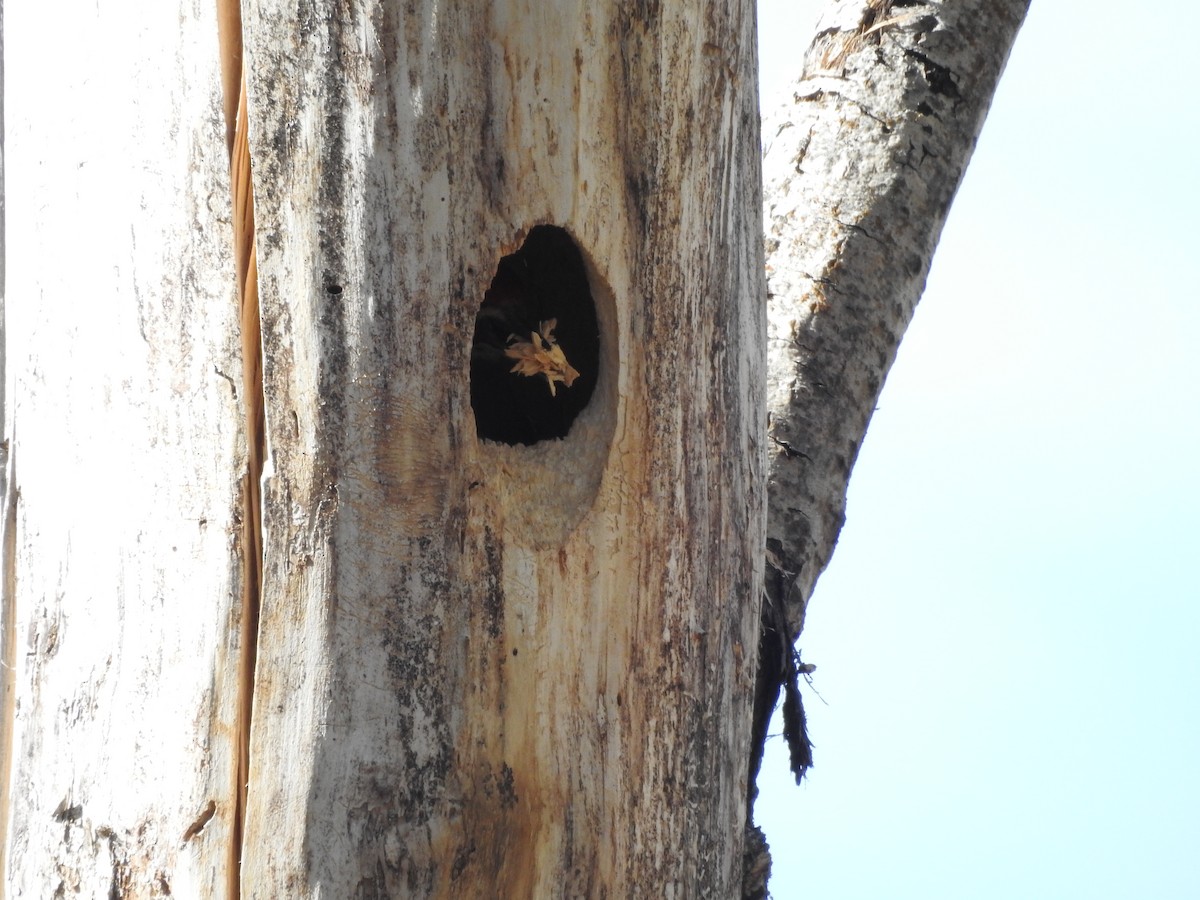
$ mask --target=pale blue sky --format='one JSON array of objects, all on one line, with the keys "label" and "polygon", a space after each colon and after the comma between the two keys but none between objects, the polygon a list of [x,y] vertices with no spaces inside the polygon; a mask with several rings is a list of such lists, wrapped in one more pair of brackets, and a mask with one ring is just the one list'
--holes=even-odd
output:
[{"label": "pale blue sky", "polygon": [[[1191,4],[1034,1],[938,250],[929,283],[879,404],[851,482],[848,519],[833,562],[816,589],[800,646],[824,702],[805,692],[817,764],[799,789],[791,783],[781,739],[769,742],[758,812],[774,851],[776,900],[995,898],[1117,900],[1200,898],[1200,489],[1196,460],[1200,457],[1200,120]],[[762,0],[759,12],[765,101],[786,88],[808,39],[812,2]]]}]

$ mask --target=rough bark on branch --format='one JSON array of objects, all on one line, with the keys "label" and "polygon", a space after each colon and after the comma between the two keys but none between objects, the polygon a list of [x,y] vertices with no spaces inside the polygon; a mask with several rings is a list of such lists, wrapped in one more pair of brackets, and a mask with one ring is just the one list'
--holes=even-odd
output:
[{"label": "rough bark on branch", "polygon": [[[829,4],[789,102],[764,116],[764,215],[768,284],[768,548],[752,771],[757,772],[767,725],[781,685],[796,678],[798,662],[791,655],[815,581],[830,559],[843,520],[847,482],[885,377],[923,288],[939,235],[984,121],[993,94],[1029,0],[958,0],[951,2],[849,0]],[[812,761],[802,727],[791,744],[793,769],[798,779]]]}]

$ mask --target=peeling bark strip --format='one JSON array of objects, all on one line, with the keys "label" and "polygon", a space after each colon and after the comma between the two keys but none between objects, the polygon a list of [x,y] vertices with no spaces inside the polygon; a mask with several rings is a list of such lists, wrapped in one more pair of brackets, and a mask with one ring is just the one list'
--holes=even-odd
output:
[{"label": "peeling bark strip", "polygon": [[[477,1],[251,3],[245,13],[270,462],[264,484],[264,579],[247,824],[242,890],[247,897],[731,897],[740,890],[748,731],[764,535],[762,361],[765,350],[753,2]],[[476,318],[500,267],[541,224],[559,226],[580,250],[600,334],[596,371],[576,349],[566,355],[579,380],[555,388],[565,398],[594,377],[596,386],[564,438],[496,443],[478,438],[469,377]],[[529,323],[528,340],[551,317],[567,348],[572,303]]]},{"label": "peeling bark strip", "polygon": [[241,550],[243,561],[242,599],[239,634],[238,716],[235,737],[237,754],[232,783],[237,806],[232,810],[233,839],[229,845],[228,893],[231,898],[240,897],[240,876],[243,853],[247,792],[250,779],[250,741],[262,579],[263,540],[261,482],[265,449],[265,434],[261,338],[250,148],[240,0],[217,0],[223,94],[229,148],[234,258],[239,302],[239,330],[241,341],[242,387],[248,464],[242,486]]},{"label": "peeling bark strip", "polygon": [[[768,563],[763,633],[768,655],[760,662],[759,709],[771,710],[788,669],[792,643],[803,629],[805,608],[816,580],[828,562],[843,522],[846,484],[884,380],[923,287],[942,226],[978,136],[1003,66],[1028,6],[1027,0],[982,0],[936,3],[911,0],[831,2],[790,103],[764,117],[764,226],[766,234],[769,332]],[[780,610],[787,620],[788,640],[766,641]],[[756,773],[768,721],[758,719],[752,771]],[[806,751],[791,741],[796,777],[802,776]]]}]

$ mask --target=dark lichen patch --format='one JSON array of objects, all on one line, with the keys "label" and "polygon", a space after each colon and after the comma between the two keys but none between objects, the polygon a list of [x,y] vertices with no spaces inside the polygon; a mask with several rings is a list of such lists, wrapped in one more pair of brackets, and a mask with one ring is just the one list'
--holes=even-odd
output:
[{"label": "dark lichen patch", "polygon": [[439,575],[436,566],[416,570],[401,566],[391,591],[396,600],[384,615],[381,639],[387,658],[386,668],[395,690],[398,707],[395,725],[397,741],[402,753],[404,776],[394,792],[385,791],[389,803],[403,805],[405,818],[411,822],[426,821],[432,813],[434,801],[441,795],[452,764],[453,752],[448,723],[449,716],[442,688],[448,678],[443,661],[429,649],[437,644],[445,625],[440,611],[423,609],[421,597],[447,597],[452,589],[449,581]]},{"label": "dark lichen patch", "polygon": [[505,808],[510,808],[518,802],[518,797],[515,788],[515,782],[514,773],[511,767],[505,762],[501,768],[501,774],[498,782],[500,795],[502,803]]},{"label": "dark lichen patch", "polygon": [[485,535],[484,549],[487,563],[487,567],[483,579],[483,608],[485,615],[487,635],[493,639],[498,638],[502,631],[504,616],[503,569],[502,546],[489,529]]}]

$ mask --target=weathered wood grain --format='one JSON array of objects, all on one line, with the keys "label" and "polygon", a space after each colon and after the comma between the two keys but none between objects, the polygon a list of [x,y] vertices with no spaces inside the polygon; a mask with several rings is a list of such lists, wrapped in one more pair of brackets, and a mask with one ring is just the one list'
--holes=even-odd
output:
[{"label": "weathered wood grain", "polygon": [[[748,720],[763,536],[763,305],[753,4],[355,3],[247,6],[246,28],[270,456],[265,487],[265,574],[244,878],[246,896],[730,896],[738,891]],[[589,261],[602,332],[597,393],[565,440],[523,448],[477,441],[467,382],[474,317],[499,260],[541,222],[567,228]]]}]

